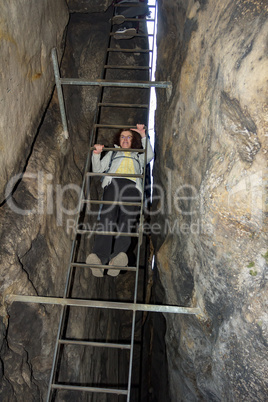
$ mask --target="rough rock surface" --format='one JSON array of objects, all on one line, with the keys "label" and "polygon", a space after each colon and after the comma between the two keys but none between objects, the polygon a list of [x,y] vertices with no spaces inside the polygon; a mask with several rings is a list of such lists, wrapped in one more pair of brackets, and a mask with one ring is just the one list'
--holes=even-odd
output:
[{"label": "rough rock surface", "polygon": [[267,1],[196,1],[160,2],[159,18],[157,79],[173,81],[173,89],[171,95],[158,91],[157,136],[154,181],[164,189],[162,200],[154,203],[159,212],[153,220],[162,226],[159,234],[153,236],[159,280],[164,290],[166,303],[188,306],[199,305],[206,316],[203,320],[189,316],[166,316],[166,351],[168,363],[168,390],[171,401],[199,400],[220,401],[240,400],[263,401],[267,400],[267,330],[267,222],[265,218],[265,207],[267,171],[267,44],[268,14]]},{"label": "rough rock surface", "polygon": [[0,4],[1,73],[0,89],[1,95],[1,111],[0,124],[1,138],[0,147],[1,151],[0,168],[0,203],[6,198],[5,189],[7,183],[13,176],[22,172],[27,162],[36,133],[48,103],[54,83],[54,74],[50,56],[52,48],[56,47],[61,57],[61,45],[64,32],[69,16],[68,9],[64,0],[46,0],[39,2],[24,0],[1,2]]},{"label": "rough rock surface", "polygon": [[109,6],[111,5],[112,1],[113,0],[67,0],[68,7],[70,12],[85,13],[93,13],[102,12],[106,11]]}]

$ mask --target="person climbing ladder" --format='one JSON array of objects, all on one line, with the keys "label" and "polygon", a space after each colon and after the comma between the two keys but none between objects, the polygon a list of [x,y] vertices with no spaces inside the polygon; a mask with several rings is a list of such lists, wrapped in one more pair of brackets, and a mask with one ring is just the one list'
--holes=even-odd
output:
[{"label": "person climbing ladder", "polygon": [[[97,172],[133,174],[142,174],[144,165],[145,153],[116,151],[109,151],[102,159],[100,158],[104,145],[99,144],[95,144],[92,159],[93,172]],[[108,264],[122,267],[127,266],[128,262],[127,252],[131,242],[130,236],[96,235],[93,251],[86,259],[86,264],[100,264],[104,265]],[[131,205],[103,204],[100,216],[100,227],[105,231],[116,231],[129,233],[135,225],[137,217],[139,211],[139,207]],[[110,176],[105,176],[101,186],[104,188],[103,201],[140,202],[142,193],[142,178],[113,178]],[[131,149],[137,149],[145,148],[146,144],[146,139],[145,126],[142,124],[137,124],[135,129],[121,129],[116,135],[114,139],[116,148]],[[147,164],[153,159],[154,155],[150,142],[148,140],[146,158]],[[104,269],[92,269],[93,276],[103,277]],[[106,273],[111,276],[117,276],[121,270],[111,269]]]},{"label": "person climbing ladder", "polygon": [[126,18],[135,18],[133,17],[142,18],[146,18],[146,16],[150,14],[149,9],[147,4],[147,0],[120,0],[115,2],[115,5],[119,3],[125,5],[125,7],[118,7],[116,10],[116,14],[112,20],[113,24],[124,24],[124,26],[116,31],[114,35],[114,39],[128,39],[132,38],[138,32],[139,26],[139,22],[133,21],[125,21]]}]

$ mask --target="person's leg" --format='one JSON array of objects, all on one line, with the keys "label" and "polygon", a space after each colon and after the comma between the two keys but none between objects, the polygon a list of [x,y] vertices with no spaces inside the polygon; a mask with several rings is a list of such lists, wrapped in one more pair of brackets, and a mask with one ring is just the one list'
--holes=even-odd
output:
[{"label": "person's leg", "polygon": [[[133,37],[136,33],[139,25],[139,21],[125,21],[125,18],[132,18],[137,17],[140,15],[146,15],[148,12],[148,6],[144,3],[140,3],[140,5],[133,7],[127,7],[129,6],[117,8],[117,14],[120,15],[115,15],[113,19],[113,23],[118,24],[124,25],[116,31],[114,37],[116,39],[129,39]],[[132,4],[137,5],[138,3],[135,2],[127,4]]]},{"label": "person's leg", "polygon": [[[118,231],[125,233],[133,231],[136,226],[137,216],[139,212],[140,207],[136,206],[126,206],[122,205],[119,210],[118,219]],[[122,187],[120,193],[119,197],[120,201],[127,202],[141,202],[141,193],[137,190],[135,182],[125,179]],[[115,238],[114,247],[111,257],[112,258],[119,254],[121,252],[126,253],[130,245],[131,241],[131,237],[125,236],[119,236]]]},{"label": "person's leg", "polygon": [[[131,237],[127,236],[119,236],[115,238],[114,249],[108,266],[126,267],[128,263],[128,257],[126,253],[131,243]],[[118,231],[126,233],[129,232],[133,232],[133,230],[136,226],[137,216],[141,207],[135,206],[125,206],[121,205],[119,210],[118,221]],[[121,188],[119,199],[124,202],[141,202],[141,196],[140,192],[136,189],[136,185],[133,181],[125,179],[120,179],[120,190]],[[111,276],[116,276],[120,273],[120,269],[113,268],[108,270],[107,274]]]},{"label": "person's leg", "polygon": [[116,14],[122,15],[126,18],[133,18],[137,16],[144,15],[146,15],[148,12],[148,5],[145,3],[139,2],[139,5],[137,5],[138,3],[136,2],[132,2],[134,3],[125,3],[130,5],[132,4],[136,6],[132,7],[128,7],[126,4],[126,7],[117,7],[117,11]]},{"label": "person's leg", "polygon": [[[129,232],[133,232],[136,227],[137,217],[140,207],[136,206],[125,206],[121,205],[119,210],[118,221],[118,231],[126,233]],[[127,236],[119,236],[115,238],[114,248],[109,265],[123,267],[127,266],[128,262],[128,257],[126,253],[128,250],[131,243],[131,237]],[[125,179],[121,181],[123,185],[121,188],[120,196],[119,197],[120,201],[129,202],[140,202],[141,198],[141,194],[137,189],[135,183],[130,180]],[[120,273],[120,269],[113,268],[115,269],[109,269],[107,273],[111,276],[116,276]]]},{"label": "person's leg", "polygon": [[[93,249],[93,253],[96,254],[101,261],[103,265],[107,264],[109,260],[111,252],[114,236],[106,235],[96,235]],[[99,224],[99,230],[104,231],[116,231],[116,223],[118,212],[118,205],[107,205],[103,204]],[[104,191],[103,198],[104,201],[117,201],[118,199],[119,191],[116,181],[112,180],[111,184],[106,187]]]}]

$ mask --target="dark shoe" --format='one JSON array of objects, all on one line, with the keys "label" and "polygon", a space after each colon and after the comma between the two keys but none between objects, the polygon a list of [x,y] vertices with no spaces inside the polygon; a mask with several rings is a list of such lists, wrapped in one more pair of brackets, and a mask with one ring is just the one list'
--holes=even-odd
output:
[{"label": "dark shoe", "polygon": [[[128,263],[128,257],[126,253],[122,252],[121,252],[116,256],[109,262],[109,266],[115,266],[126,267]],[[120,270],[115,269],[111,270],[112,269],[108,270],[107,274],[111,276],[118,276],[120,272]]]},{"label": "dark shoe", "polygon": [[133,37],[136,33],[136,29],[134,28],[121,28],[115,32],[114,37],[116,39],[128,39],[133,38]]},{"label": "dark shoe", "polygon": [[[102,263],[98,256],[96,254],[92,253],[90,254],[89,254],[86,260],[86,264],[91,265],[102,265]],[[104,269],[96,268],[91,268],[92,274],[96,277],[103,277],[103,275]]]}]

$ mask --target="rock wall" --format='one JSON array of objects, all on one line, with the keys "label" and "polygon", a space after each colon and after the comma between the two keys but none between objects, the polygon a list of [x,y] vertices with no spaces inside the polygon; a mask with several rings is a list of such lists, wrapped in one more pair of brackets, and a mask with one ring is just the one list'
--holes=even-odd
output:
[{"label": "rock wall", "polygon": [[67,0],[68,8],[71,13],[75,12],[80,13],[94,13],[106,11],[109,6],[111,5],[112,1],[113,0]]},{"label": "rock wall", "polygon": [[153,237],[159,281],[164,290],[166,303],[190,306],[200,305],[206,317],[202,320],[189,316],[166,315],[166,354],[168,362],[168,390],[171,401],[207,400],[212,401],[265,401],[267,397],[267,334],[268,326],[265,299],[267,295],[267,222],[265,215],[267,168],[267,43],[268,12],[267,1],[195,1],[159,2],[158,56],[157,80],[172,80],[173,88],[171,95],[158,90],[158,109],[156,121],[156,158],[154,172],[155,193],[158,197],[154,204],[155,216],[152,221],[161,228]]},{"label": "rock wall", "polygon": [[68,8],[64,0],[47,0],[37,3],[35,1],[19,0],[20,1],[1,2],[0,11],[1,18],[0,22],[1,54],[1,80],[0,84],[1,98],[1,115],[0,119],[1,141],[0,146],[1,152],[0,167],[0,203],[9,195],[5,193],[6,184],[13,176],[22,172],[27,162],[37,130],[49,101],[54,83],[54,77],[50,54],[53,47],[58,48],[60,58],[63,49],[61,49],[63,34],[69,18]]}]

